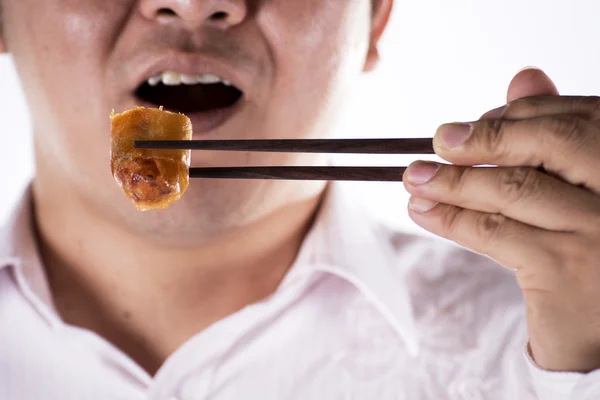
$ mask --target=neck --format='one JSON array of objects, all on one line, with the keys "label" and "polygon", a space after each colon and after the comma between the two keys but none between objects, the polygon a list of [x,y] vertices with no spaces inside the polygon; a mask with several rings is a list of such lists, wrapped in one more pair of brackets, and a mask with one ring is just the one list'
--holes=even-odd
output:
[{"label": "neck", "polygon": [[46,186],[34,181],[34,207],[41,252],[57,309],[67,323],[92,330],[104,337],[128,354],[149,372],[154,372],[171,353],[191,336],[217,321],[252,303],[261,300],[275,291],[292,264],[315,213],[321,196],[314,197],[278,210],[252,225],[244,227],[209,244],[187,248],[158,247],[152,242],[130,232],[97,213],[76,196],[56,195],[57,190],[46,190]]}]

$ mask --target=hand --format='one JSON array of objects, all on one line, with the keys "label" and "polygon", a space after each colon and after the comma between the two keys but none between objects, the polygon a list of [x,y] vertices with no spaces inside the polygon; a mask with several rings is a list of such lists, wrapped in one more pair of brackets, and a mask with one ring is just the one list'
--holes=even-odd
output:
[{"label": "hand", "polygon": [[[600,368],[600,97],[560,97],[550,79],[540,70],[530,69],[517,74],[510,84],[507,107],[489,112],[478,121],[467,124],[450,124],[441,126],[434,138],[435,153],[454,165],[418,161],[410,166],[404,175],[404,185],[412,196],[409,205],[409,214],[413,221],[426,230],[490,257],[507,268],[514,269],[526,303],[530,351],[537,364],[547,370],[587,372]],[[473,167],[476,165],[494,165],[499,167]]]}]

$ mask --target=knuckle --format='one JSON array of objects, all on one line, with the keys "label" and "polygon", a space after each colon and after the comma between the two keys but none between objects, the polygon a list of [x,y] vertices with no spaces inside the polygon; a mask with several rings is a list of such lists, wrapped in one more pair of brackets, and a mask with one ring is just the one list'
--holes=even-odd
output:
[{"label": "knuckle", "polygon": [[573,109],[572,111],[576,112],[579,110],[585,110],[586,117],[595,117],[600,115],[600,96],[584,96],[575,98]]},{"label": "knuckle", "polygon": [[540,188],[540,184],[539,175],[537,171],[531,168],[524,167],[502,169],[498,175],[499,183],[498,181],[499,190],[508,202],[518,202],[526,198],[533,196]]},{"label": "knuckle", "polygon": [[474,232],[477,237],[478,248],[477,251],[484,253],[496,242],[507,222],[507,218],[501,214],[496,214],[482,213],[474,219]]},{"label": "knuckle", "polygon": [[504,139],[504,133],[507,122],[504,120],[481,120],[478,129],[478,135],[476,135],[477,146],[489,154],[504,154],[505,150]]},{"label": "knuckle", "polygon": [[465,167],[460,167],[456,166],[456,167],[449,169],[448,180],[447,186],[452,192],[457,193],[468,193],[468,186],[471,181],[471,175],[472,169]]},{"label": "knuckle", "polygon": [[[586,228],[585,231],[589,232],[595,236],[600,238],[600,203],[595,201],[594,207],[588,215],[586,221],[582,224]],[[600,263],[600,257],[599,260]]]},{"label": "knuckle", "polygon": [[589,99],[592,103],[592,109],[591,113],[594,118],[600,116],[600,96],[590,96]]},{"label": "knuckle", "polygon": [[547,132],[551,135],[551,139],[561,145],[566,145],[578,147],[582,145],[585,140],[584,131],[584,121],[581,117],[573,115],[562,115],[544,119],[543,130]]},{"label": "knuckle", "polygon": [[461,209],[457,208],[452,208],[444,214],[444,218],[443,225],[445,232],[445,237],[453,237],[458,232],[461,218]]},{"label": "knuckle", "polygon": [[466,214],[467,210],[457,207],[450,207],[444,214],[443,219],[443,223],[444,237],[460,242],[461,242],[464,235],[465,227],[465,222],[467,222]]}]

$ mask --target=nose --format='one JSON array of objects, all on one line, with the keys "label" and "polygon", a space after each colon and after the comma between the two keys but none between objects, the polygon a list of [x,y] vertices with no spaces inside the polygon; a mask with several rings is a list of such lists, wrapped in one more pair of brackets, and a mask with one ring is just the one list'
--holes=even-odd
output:
[{"label": "nose", "polygon": [[207,24],[224,29],[238,25],[244,21],[248,12],[246,0],[140,0],[139,6],[142,14],[146,19],[162,22],[166,22],[178,20],[182,22],[190,29],[195,29],[202,25]]}]

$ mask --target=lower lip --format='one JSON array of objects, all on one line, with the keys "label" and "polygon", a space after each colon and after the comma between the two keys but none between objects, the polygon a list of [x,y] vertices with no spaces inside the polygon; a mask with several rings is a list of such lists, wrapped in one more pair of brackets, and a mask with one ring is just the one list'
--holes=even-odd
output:
[{"label": "lower lip", "polygon": [[[236,113],[240,111],[244,101],[243,96],[232,106],[225,108],[217,109],[205,112],[200,112],[184,113],[191,121],[194,137],[207,135],[220,127],[233,117]],[[158,105],[138,100],[138,106],[141,106],[149,108],[157,108]]]}]

